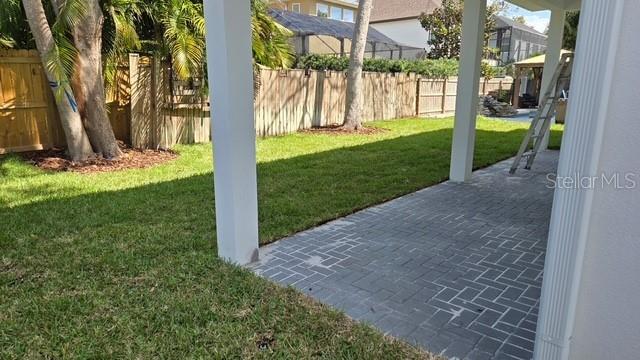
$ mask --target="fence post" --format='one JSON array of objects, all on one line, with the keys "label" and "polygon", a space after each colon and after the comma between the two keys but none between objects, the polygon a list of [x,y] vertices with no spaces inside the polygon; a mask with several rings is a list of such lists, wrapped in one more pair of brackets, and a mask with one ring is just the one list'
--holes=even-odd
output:
[{"label": "fence post", "polygon": [[130,115],[131,117],[130,122],[131,130],[130,128],[131,144],[133,148],[140,148],[144,146],[141,137],[141,118],[142,115],[140,110],[141,106],[141,93],[139,85],[139,54],[129,54],[129,74],[130,96]]},{"label": "fence post", "polygon": [[416,75],[416,95],[415,112],[417,117],[421,116],[420,110],[421,92],[421,85],[422,77],[418,75]]},{"label": "fence post", "polygon": [[447,93],[448,78],[446,77],[444,78],[443,87],[442,98],[441,109],[441,113],[443,113],[443,115],[446,111],[446,107]]},{"label": "fence post", "polygon": [[167,129],[164,119],[164,91],[165,87],[164,74],[162,63],[162,56],[157,52],[153,54],[152,61],[152,71],[153,75],[152,82],[152,89],[153,123],[153,147],[168,148],[172,145],[168,143],[166,136]]}]

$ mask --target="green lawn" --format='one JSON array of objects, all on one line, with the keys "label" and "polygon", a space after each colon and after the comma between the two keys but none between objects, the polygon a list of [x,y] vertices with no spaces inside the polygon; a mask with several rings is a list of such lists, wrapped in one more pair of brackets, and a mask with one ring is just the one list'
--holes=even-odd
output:
[{"label": "green lawn", "polygon": [[[428,355],[399,342],[388,339],[366,326],[354,324],[343,315],[312,302],[291,289],[283,289],[216,258],[211,145],[179,146],[180,159],[154,168],[93,175],[42,172],[11,156],[0,160],[0,358],[66,358],[75,357],[204,358],[270,357],[288,358],[420,358]],[[258,140],[259,212],[262,244],[365,207],[445,180],[448,174],[452,119],[379,121],[372,124],[390,130],[373,136],[300,134]],[[479,119],[475,167],[486,166],[514,154],[526,130],[524,124]],[[560,130],[556,129],[551,143],[559,147]],[[268,350],[259,350],[258,343],[269,343]]]}]

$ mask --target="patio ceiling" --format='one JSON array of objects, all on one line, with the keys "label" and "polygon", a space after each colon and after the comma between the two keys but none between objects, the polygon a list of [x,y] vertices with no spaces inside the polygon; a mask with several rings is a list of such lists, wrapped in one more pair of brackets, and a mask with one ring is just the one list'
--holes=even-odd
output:
[{"label": "patio ceiling", "polygon": [[574,10],[579,9],[581,4],[581,0],[509,0],[508,2],[512,3],[519,6],[531,11],[538,11],[552,9],[570,10]]}]

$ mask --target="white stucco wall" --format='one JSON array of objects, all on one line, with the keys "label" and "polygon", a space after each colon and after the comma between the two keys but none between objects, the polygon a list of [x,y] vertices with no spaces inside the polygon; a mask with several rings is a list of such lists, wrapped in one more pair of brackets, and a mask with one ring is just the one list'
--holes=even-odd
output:
[{"label": "white stucco wall", "polygon": [[637,184],[634,190],[621,190],[608,186],[595,192],[578,302],[574,334],[570,350],[570,358],[575,360],[596,359],[636,360],[640,358],[640,108],[638,84],[640,84],[640,42],[636,40],[639,27],[637,20],[640,16],[640,2],[635,0],[625,0],[621,36],[613,82],[599,168],[600,172],[610,175],[632,173]]},{"label": "white stucco wall", "polygon": [[428,33],[421,25],[418,19],[407,19],[405,20],[401,20],[371,24],[371,26],[385,35],[397,42],[406,45],[423,49],[427,47]]}]

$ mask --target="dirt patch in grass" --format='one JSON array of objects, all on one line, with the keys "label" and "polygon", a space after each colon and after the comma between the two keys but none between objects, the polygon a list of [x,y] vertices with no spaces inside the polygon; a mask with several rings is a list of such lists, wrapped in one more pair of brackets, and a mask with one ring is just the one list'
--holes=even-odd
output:
[{"label": "dirt patch in grass", "polygon": [[65,151],[58,148],[42,151],[27,152],[20,154],[26,161],[37,167],[48,171],[63,172],[92,173],[99,173],[110,172],[128,169],[139,169],[152,167],[175,159],[179,156],[175,151],[167,150],[132,149],[120,143],[120,147],[123,153],[119,159],[115,160],[109,160],[102,158],[96,158],[81,162],[73,162],[67,159]]},{"label": "dirt patch in grass", "polygon": [[373,127],[367,127],[365,126],[360,129],[356,130],[347,130],[343,128],[339,125],[333,125],[331,126],[314,128],[302,131],[303,133],[318,134],[341,135],[351,135],[355,134],[362,135],[373,135],[387,132],[390,130],[385,128]]}]

